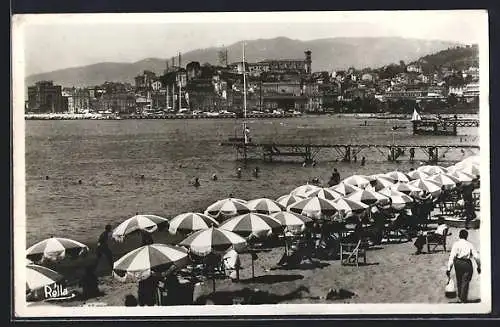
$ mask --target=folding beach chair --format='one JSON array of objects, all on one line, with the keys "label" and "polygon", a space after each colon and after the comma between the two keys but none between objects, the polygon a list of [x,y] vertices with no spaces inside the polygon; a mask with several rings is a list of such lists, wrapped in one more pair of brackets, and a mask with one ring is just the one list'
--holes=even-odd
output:
[{"label": "folding beach chair", "polygon": [[436,234],[434,233],[426,235],[427,252],[430,253],[435,251],[437,247],[442,246],[445,253],[447,250],[447,236],[452,235],[448,233],[449,229],[447,228],[443,231],[443,235]]},{"label": "folding beach chair", "polygon": [[358,267],[360,258],[364,258],[363,259],[364,264],[366,264],[366,247],[360,239],[357,243],[341,243],[340,246],[341,265],[345,265],[354,264]]}]

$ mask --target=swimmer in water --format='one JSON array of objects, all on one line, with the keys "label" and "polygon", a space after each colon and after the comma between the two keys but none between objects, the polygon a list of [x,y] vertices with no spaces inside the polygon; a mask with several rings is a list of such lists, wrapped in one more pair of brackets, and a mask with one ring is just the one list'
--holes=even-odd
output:
[{"label": "swimmer in water", "polygon": [[45,177],[45,180],[49,180],[49,176],[47,174]]},{"label": "swimmer in water", "polygon": [[212,180],[215,181],[219,180],[218,179],[217,175],[214,173],[212,176]]},{"label": "swimmer in water", "polygon": [[196,187],[199,187],[200,185],[199,179],[197,176],[194,181],[194,184],[192,184]]},{"label": "swimmer in water", "polygon": [[140,177],[143,181],[145,179],[145,175],[141,175],[142,176]]},{"label": "swimmer in water", "polygon": [[78,184],[82,185],[80,184],[82,184],[82,180],[80,180],[82,179],[78,180]]}]

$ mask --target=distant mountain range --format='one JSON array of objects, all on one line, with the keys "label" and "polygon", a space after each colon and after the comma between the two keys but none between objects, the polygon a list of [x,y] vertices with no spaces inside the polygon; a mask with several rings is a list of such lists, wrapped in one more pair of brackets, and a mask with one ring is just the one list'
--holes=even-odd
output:
[{"label": "distant mountain range", "polygon": [[[283,37],[271,39],[261,39],[237,42],[227,47],[229,63],[241,60],[242,48],[242,43],[246,42],[245,52],[246,60],[252,62],[268,59],[303,59],[305,50],[312,50],[312,65],[313,71],[329,71],[351,67],[359,68],[378,67],[403,60],[409,62],[429,54],[462,44],[446,41],[411,39],[392,37],[355,38],[332,38],[307,41],[295,40]],[[144,70],[150,70],[162,75],[167,60],[171,63],[170,58],[148,58],[137,62],[131,63],[103,62],[85,66],[58,70],[50,72],[27,76],[25,84],[30,85],[40,80],[52,80],[57,84],[77,87],[98,85],[108,81],[117,81],[133,83],[134,77]],[[203,63],[217,64],[220,48],[213,47],[204,49],[198,49],[182,54],[182,65],[184,66],[191,61],[197,61]]]}]

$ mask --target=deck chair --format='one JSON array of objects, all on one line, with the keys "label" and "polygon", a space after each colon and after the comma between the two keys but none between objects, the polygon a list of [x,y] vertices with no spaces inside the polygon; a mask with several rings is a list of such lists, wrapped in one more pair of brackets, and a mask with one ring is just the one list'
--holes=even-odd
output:
[{"label": "deck chair", "polygon": [[447,236],[451,235],[448,228],[446,228],[443,233],[443,235],[435,234],[426,235],[427,252],[430,253],[435,251],[437,247],[442,246],[445,253],[446,251],[447,253]]},{"label": "deck chair", "polygon": [[358,267],[360,258],[364,258],[363,259],[364,264],[366,264],[366,248],[361,240],[356,243],[341,243],[340,246],[341,261],[341,265],[345,265],[354,264]]}]

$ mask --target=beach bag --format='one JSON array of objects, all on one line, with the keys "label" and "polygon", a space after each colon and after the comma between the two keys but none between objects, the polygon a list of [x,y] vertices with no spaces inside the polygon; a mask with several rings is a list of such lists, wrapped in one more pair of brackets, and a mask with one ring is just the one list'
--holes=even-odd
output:
[{"label": "beach bag", "polygon": [[449,278],[447,283],[445,287],[445,296],[448,298],[453,298],[457,297],[455,284],[451,278]]}]

